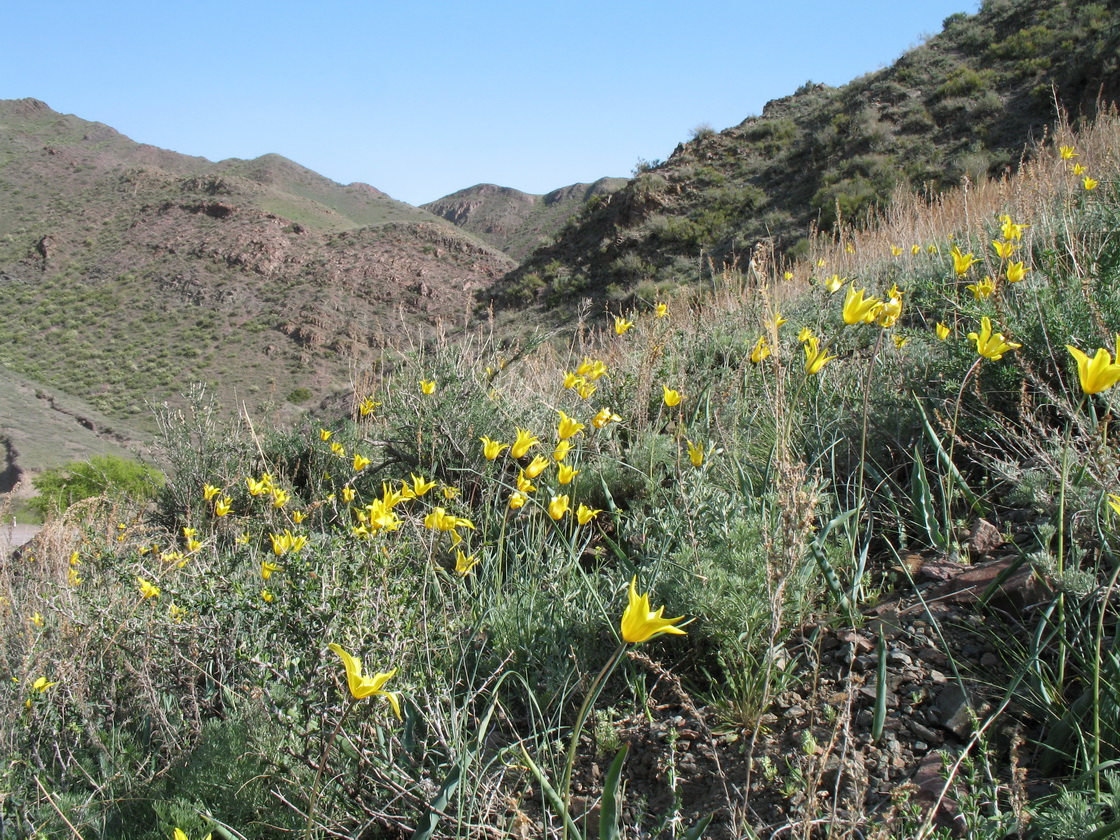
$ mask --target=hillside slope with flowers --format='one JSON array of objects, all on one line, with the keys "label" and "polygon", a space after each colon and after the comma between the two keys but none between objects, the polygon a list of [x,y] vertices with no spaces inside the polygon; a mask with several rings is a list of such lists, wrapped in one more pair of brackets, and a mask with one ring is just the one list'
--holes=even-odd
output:
[{"label": "hillside slope with flowers", "polygon": [[936,201],[898,200],[876,226],[813,239],[805,260],[785,264],[757,251],[747,273],[726,269],[711,290],[687,292],[573,331],[511,344],[487,333],[399,355],[356,388],[350,413],[287,430],[222,420],[204,393],[160,420],[169,481],[147,507],[94,499],[74,506],[1,570],[6,669],[0,695],[4,764],[0,813],[10,836],[110,838],[455,837],[1108,837],[1116,818],[1120,660],[1116,652],[1120,483],[1113,431],[1120,323],[1120,119],[1109,113],[1075,135],[1066,127],[1016,176],[947,193]]}]

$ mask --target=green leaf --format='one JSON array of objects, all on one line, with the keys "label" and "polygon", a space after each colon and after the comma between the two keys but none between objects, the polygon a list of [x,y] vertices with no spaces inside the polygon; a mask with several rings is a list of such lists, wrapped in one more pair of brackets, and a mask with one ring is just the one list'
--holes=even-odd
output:
[{"label": "green leaf", "polygon": [[618,794],[619,794],[621,771],[628,752],[629,745],[625,745],[619,751],[611,764],[605,779],[600,810],[600,827],[599,834],[600,840],[617,840],[620,836],[620,830],[618,818],[619,812]]}]

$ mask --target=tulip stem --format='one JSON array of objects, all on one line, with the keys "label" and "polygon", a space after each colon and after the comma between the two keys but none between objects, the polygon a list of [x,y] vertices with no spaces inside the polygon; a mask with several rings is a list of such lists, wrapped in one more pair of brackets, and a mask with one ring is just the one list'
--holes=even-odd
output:
[{"label": "tulip stem", "polygon": [[315,778],[309,796],[307,819],[305,831],[305,839],[310,840],[312,831],[313,821],[322,775],[328,759],[330,749],[340,733],[343,723],[357,702],[357,698],[351,698],[346,708],[340,717],[333,731],[325,744],[318,766]]},{"label": "tulip stem", "polygon": [[[862,517],[865,473],[866,450],[868,427],[869,404],[872,382],[873,370],[881,348],[885,329],[879,331],[879,335],[868,366],[867,377],[864,388],[864,400],[863,404],[859,467],[857,480],[856,529],[859,530],[859,521]],[[853,542],[853,553],[856,547]]]},{"label": "tulip stem", "polygon": [[[570,788],[575,758],[582,729],[591,710],[606,682],[620,660],[627,647],[627,642],[623,641],[615,651],[596,677],[588,691],[580,708],[573,728],[560,789],[562,802],[566,811],[570,814]],[[568,828],[568,819],[563,822],[562,840],[567,840]]]},{"label": "tulip stem", "polygon": [[945,521],[943,530],[946,540],[951,541],[952,529],[951,503],[954,484],[952,476],[953,464],[953,457],[960,407],[963,397],[963,392],[969,379],[977,369],[985,356],[979,355],[970,367],[962,380],[954,407],[953,417],[950,428],[950,436],[947,454],[946,473],[942,483],[943,491]]}]

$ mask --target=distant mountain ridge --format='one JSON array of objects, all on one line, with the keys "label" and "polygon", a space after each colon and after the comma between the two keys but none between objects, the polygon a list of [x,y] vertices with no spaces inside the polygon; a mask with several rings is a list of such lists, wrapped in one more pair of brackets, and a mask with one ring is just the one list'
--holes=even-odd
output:
[{"label": "distant mountain ridge", "polygon": [[339,185],[279,155],[214,163],[137,143],[107,126],[56,112],[36,99],[0,101],[0,290],[6,302],[0,314],[0,364],[48,386],[88,400],[96,408],[116,415],[148,415],[144,400],[174,398],[192,381],[209,382],[228,405],[314,401],[346,387],[352,370],[370,364],[391,335],[409,327],[468,319],[479,294],[516,265],[509,257],[437,216],[393,199],[367,184]]},{"label": "distant mountain ridge", "polygon": [[628,179],[603,177],[590,184],[580,183],[557,189],[543,195],[525,193],[515,189],[489,184],[481,184],[462,190],[421,206],[427,210],[478,236],[517,260],[521,260],[535,249],[551,241],[569,219],[582,209],[586,202],[601,196],[607,196],[626,185]]}]

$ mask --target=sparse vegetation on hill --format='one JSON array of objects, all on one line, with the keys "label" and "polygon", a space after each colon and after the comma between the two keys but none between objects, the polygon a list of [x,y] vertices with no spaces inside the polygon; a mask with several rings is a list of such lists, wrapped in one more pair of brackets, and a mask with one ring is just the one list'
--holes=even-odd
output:
[{"label": "sparse vegetation on hill", "polygon": [[590,202],[602,200],[626,184],[626,180],[619,178],[602,178],[591,184],[577,184],[555,190],[543,196],[527,194],[513,189],[491,185],[478,185],[452,194],[422,207],[473,233],[516,260],[520,260],[537,248],[549,242],[568,220]]},{"label": "sparse vegetation on hill", "polygon": [[473,309],[476,294],[514,265],[507,257],[430,214],[391,199],[367,185],[339,186],[277,155],[215,163],[137,144],[105,126],[58,114],[36,100],[0,102],[0,290],[6,303],[0,318],[0,363],[47,386],[86,399],[103,412],[144,422],[151,416],[145,402],[175,399],[194,381],[209,382],[226,405],[283,408],[286,395],[307,388],[317,402],[348,386],[351,365],[368,366],[390,335],[417,324],[461,323]]},{"label": "sparse vegetation on hill", "polygon": [[831,231],[838,220],[859,225],[888,206],[896,190],[934,197],[947,188],[1016,169],[1031,144],[1041,142],[1055,118],[1055,101],[1079,118],[1120,97],[1120,17],[1114,3],[1070,3],[1063,0],[987,0],[976,15],[957,14],[946,19],[942,31],[889,66],[838,88],[808,82],[792,95],[769,103],[762,113],[722,132],[700,131],[662,163],[645,164],[627,186],[573,218],[554,243],[538,250],[494,289],[499,301],[516,308],[535,301],[563,316],[577,297],[619,301],[652,296],[658,288],[695,283],[698,276],[752,250],[761,240],[772,239],[780,252],[803,255],[812,226]]}]

